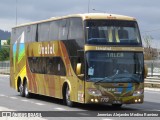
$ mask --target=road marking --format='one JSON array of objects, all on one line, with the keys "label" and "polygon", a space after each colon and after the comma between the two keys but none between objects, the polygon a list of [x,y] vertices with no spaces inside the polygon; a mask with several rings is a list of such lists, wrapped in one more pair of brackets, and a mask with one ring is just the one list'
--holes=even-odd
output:
[{"label": "road marking", "polygon": [[24,99],[20,101],[26,102],[30,101],[28,100]]},{"label": "road marking", "polygon": [[1,94],[0,93],[0,97],[8,97],[8,96]]},{"label": "road marking", "polygon": [[160,94],[159,92],[153,91],[143,91],[149,93]]},{"label": "road marking", "polygon": [[60,111],[66,111],[66,109],[62,108],[53,108]]},{"label": "road marking", "polygon": [[6,95],[0,94],[0,97],[4,97]]},{"label": "road marking", "polygon": [[0,74],[0,77],[8,77],[8,79],[10,75],[8,75]]},{"label": "road marking", "polygon": [[111,119],[101,119],[104,120],[113,120]]},{"label": "road marking", "polygon": [[15,110],[4,107],[0,106],[0,111],[15,111]]},{"label": "road marking", "polygon": [[83,116],[89,116],[89,114],[85,113],[76,113]]},{"label": "road marking", "polygon": [[19,98],[13,97],[9,97],[12,99],[17,99]]},{"label": "road marking", "polygon": [[158,88],[144,88],[144,90],[155,91],[160,91],[160,89]]},{"label": "road marking", "polygon": [[156,109],[154,109],[152,110],[150,111],[160,111],[160,110]]},{"label": "road marking", "polygon": [[36,103],[35,104],[40,105],[44,105],[46,104],[40,103]]}]

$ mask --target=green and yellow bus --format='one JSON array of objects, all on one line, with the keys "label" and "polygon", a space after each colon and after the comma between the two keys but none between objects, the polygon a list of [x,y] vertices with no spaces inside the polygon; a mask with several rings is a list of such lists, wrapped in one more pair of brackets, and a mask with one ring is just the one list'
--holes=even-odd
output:
[{"label": "green and yellow bus", "polygon": [[145,75],[144,64],[144,59],[142,43],[138,26],[135,18],[121,15],[96,13],[90,13],[88,14],[79,14],[60,17],[56,17],[41,21],[20,25],[13,28],[12,31],[10,55],[10,86],[17,90],[21,96],[29,97],[31,94],[39,94],[56,98],[63,99],[65,104],[72,107],[74,103],[92,104],[110,104],[119,107],[123,104],[128,104],[143,103],[144,95],[144,79]]}]

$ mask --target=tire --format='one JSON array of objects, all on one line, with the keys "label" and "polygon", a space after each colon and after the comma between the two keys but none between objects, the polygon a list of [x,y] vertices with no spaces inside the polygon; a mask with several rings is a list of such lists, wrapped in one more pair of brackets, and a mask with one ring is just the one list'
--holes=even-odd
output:
[{"label": "tire", "polygon": [[68,84],[65,90],[65,92],[64,101],[67,106],[72,107],[75,105],[73,103],[70,99],[70,92]]},{"label": "tire", "polygon": [[27,83],[27,81],[24,85],[24,96],[28,98],[31,96],[28,90]]},{"label": "tire", "polygon": [[112,104],[112,107],[117,108],[121,108],[122,106],[122,104]]},{"label": "tire", "polygon": [[20,83],[19,88],[20,96],[24,97],[25,96],[24,91],[24,87],[22,83]]}]

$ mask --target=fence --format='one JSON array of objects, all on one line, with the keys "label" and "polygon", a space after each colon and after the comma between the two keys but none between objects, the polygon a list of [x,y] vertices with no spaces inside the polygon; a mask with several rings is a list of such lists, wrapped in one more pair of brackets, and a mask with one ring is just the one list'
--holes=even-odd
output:
[{"label": "fence", "polygon": [[4,62],[0,61],[0,73],[3,74],[9,74],[10,72],[10,61],[2,61]]},{"label": "fence", "polygon": [[160,77],[160,60],[147,60],[149,61],[145,61],[146,66],[147,64],[148,70],[148,76],[156,76]]}]

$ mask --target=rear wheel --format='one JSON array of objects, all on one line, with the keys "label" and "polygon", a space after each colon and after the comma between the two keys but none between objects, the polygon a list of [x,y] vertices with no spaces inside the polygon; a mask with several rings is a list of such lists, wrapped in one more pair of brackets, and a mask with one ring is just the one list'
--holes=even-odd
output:
[{"label": "rear wheel", "polygon": [[27,81],[24,85],[24,96],[28,98],[30,97],[30,93],[29,93],[27,85]]},{"label": "rear wheel", "polygon": [[24,97],[25,96],[24,92],[24,88],[22,83],[20,83],[19,88],[20,96]]}]

